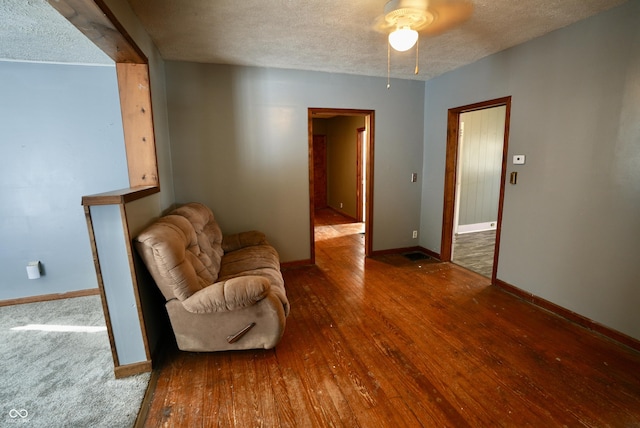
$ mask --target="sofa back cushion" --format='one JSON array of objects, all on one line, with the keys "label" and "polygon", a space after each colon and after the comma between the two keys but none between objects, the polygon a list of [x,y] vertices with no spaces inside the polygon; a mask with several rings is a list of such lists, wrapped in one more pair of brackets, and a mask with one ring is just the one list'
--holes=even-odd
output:
[{"label": "sofa back cushion", "polygon": [[223,234],[210,208],[200,203],[193,202],[184,205],[172,211],[170,215],[179,215],[187,219],[192,225],[196,235],[198,246],[198,252],[197,256],[208,271],[212,279],[209,285],[218,279],[222,259],[224,252],[222,248]]},{"label": "sofa back cushion", "polygon": [[176,298],[182,301],[203,288],[215,282],[218,278],[223,251],[221,247],[222,234],[210,210],[200,204],[190,204],[180,208],[161,218],[142,232],[134,241],[137,250],[167,301]]},{"label": "sofa back cushion", "polygon": [[198,258],[193,256],[193,250],[197,245],[197,238],[192,226],[186,219],[180,216],[166,216],[161,218],[141,233],[134,241],[137,250],[162,293],[167,300],[175,298],[184,300],[203,287],[194,265]]}]

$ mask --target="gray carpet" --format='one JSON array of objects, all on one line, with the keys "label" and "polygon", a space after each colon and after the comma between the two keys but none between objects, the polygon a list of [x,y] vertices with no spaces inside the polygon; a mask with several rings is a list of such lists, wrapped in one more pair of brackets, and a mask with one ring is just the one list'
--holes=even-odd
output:
[{"label": "gray carpet", "polygon": [[116,380],[113,373],[113,363],[99,295],[77,298],[10,306],[0,308],[0,426],[52,427],[130,427],[134,425],[150,377],[148,373]]}]

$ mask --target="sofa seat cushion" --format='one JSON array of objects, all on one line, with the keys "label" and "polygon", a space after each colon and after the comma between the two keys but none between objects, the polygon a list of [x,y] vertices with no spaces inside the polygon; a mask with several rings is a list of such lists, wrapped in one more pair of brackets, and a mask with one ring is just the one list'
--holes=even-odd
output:
[{"label": "sofa seat cushion", "polygon": [[284,283],[280,269],[279,258],[276,250],[271,246],[266,244],[247,247],[227,253],[222,257],[221,266],[218,279],[222,281],[245,276],[260,276],[268,279],[271,287],[271,291],[278,296],[285,309],[285,314],[288,315],[289,311],[289,304],[286,294]]}]

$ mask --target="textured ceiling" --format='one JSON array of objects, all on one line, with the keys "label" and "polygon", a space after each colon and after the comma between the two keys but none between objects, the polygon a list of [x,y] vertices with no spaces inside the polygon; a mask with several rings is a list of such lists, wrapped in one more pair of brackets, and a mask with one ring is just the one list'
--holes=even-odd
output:
[{"label": "textured ceiling", "polygon": [[[214,0],[128,0],[165,59],[311,70],[378,76],[387,76],[387,51],[386,36],[373,30],[374,19],[382,14],[386,0]],[[453,30],[433,38],[422,38],[420,42],[420,75],[414,76],[415,50],[392,54],[391,73],[394,77],[427,79],[598,13],[624,2],[620,0],[473,0],[475,10],[470,20]]]},{"label": "textured ceiling", "polygon": [[0,59],[71,63],[106,64],[113,64],[112,60],[99,49],[44,0],[0,0]]},{"label": "textured ceiling", "polygon": [[[166,60],[175,60],[310,70],[386,77],[387,71],[387,51],[386,36],[373,30],[373,22],[382,13],[385,0],[127,0]],[[447,33],[433,37],[422,37],[420,43],[420,74],[414,77],[415,49],[405,53],[392,52],[391,77],[425,80],[626,2],[622,0],[473,0],[475,8],[471,19]],[[0,58],[86,63],[111,63],[110,59],[102,54],[43,0],[0,0]]]}]

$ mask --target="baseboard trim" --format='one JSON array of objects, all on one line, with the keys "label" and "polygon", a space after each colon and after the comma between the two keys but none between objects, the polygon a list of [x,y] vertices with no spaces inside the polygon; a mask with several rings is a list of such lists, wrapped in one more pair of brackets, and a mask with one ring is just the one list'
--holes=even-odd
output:
[{"label": "baseboard trim", "polygon": [[115,379],[118,379],[142,373],[151,372],[152,370],[152,361],[148,360],[142,362],[118,366],[114,368]]},{"label": "baseboard trim", "polygon": [[577,324],[583,327],[598,333],[608,338],[640,352],[640,341],[616,330],[605,326],[588,318],[556,304],[530,293],[497,278],[494,284],[503,290],[539,307],[553,313]]},{"label": "baseboard trim", "polygon": [[350,219],[354,222],[358,222],[358,220],[353,216],[338,208],[330,206],[325,207],[331,210],[340,215]]},{"label": "baseboard trim", "polygon": [[[412,246],[414,247],[397,248],[393,249],[381,250],[373,251],[370,255],[370,257],[375,256],[381,256],[395,254],[399,254],[418,251],[426,254],[432,258],[440,261],[440,254],[433,251],[420,246]],[[305,260],[294,261],[281,263],[281,269],[293,268],[313,265],[313,264],[310,258]]]},{"label": "baseboard trim", "polygon": [[9,306],[29,303],[33,303],[47,301],[64,299],[94,295],[99,295],[99,288],[91,289],[79,290],[70,292],[62,293],[41,295],[12,299],[4,300],[0,300],[0,307],[5,306]]},{"label": "baseboard trim", "polygon": [[474,233],[483,231],[496,230],[497,220],[493,221],[480,223],[462,225],[458,225],[456,233],[461,234]]},{"label": "baseboard trim", "polygon": [[415,247],[393,248],[394,249],[378,250],[372,251],[371,256],[383,256],[387,255],[400,254],[410,252],[421,251],[421,248],[417,246],[413,246]]},{"label": "baseboard trim", "polygon": [[373,251],[371,256],[382,256],[396,254],[401,254],[411,252],[422,252],[434,259],[440,261],[440,254],[420,246],[412,246],[414,247],[409,247],[381,250]]},{"label": "baseboard trim", "polygon": [[305,260],[293,261],[281,263],[281,269],[292,268],[312,265],[311,259],[307,259]]},{"label": "baseboard trim", "polygon": [[439,261],[441,260],[440,258],[440,254],[433,251],[425,248],[423,247],[419,247],[419,251],[420,251]]}]

